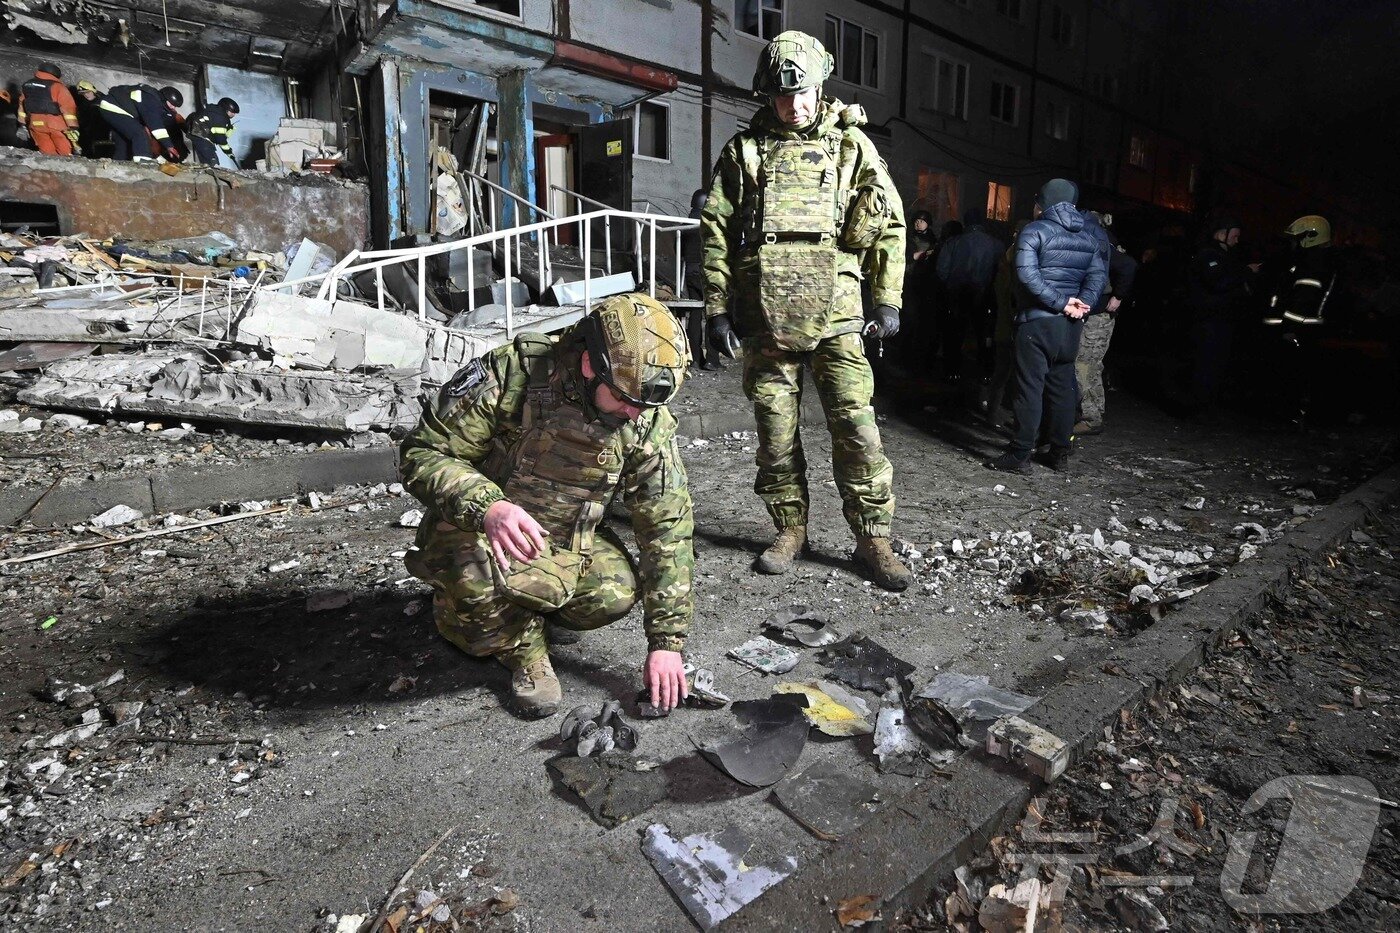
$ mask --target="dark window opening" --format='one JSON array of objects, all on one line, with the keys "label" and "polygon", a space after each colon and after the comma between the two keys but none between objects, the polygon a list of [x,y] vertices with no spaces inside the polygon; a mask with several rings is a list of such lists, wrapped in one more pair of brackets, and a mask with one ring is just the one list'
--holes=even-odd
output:
[{"label": "dark window opening", "polygon": [[50,204],[14,201],[0,201],[0,231],[13,233],[25,230],[28,234],[38,236],[61,236],[62,232],[57,206]]}]

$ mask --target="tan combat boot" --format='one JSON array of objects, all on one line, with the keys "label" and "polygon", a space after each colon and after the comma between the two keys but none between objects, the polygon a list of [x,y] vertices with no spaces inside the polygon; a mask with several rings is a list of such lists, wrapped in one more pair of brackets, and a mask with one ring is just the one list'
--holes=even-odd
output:
[{"label": "tan combat boot", "polygon": [[897,592],[905,590],[912,582],[912,574],[894,553],[888,537],[863,537],[858,537],[855,558],[856,562],[864,567],[870,574],[872,581],[884,589]]},{"label": "tan combat boot", "polygon": [[796,557],[807,549],[807,536],[805,524],[781,528],[772,544],[762,553],[755,563],[755,569],[764,574],[783,574],[789,572]]},{"label": "tan combat boot", "polygon": [[512,670],[511,688],[513,709],[519,714],[528,718],[543,718],[555,714],[562,700],[562,688],[546,653],[534,661],[518,667],[506,662],[506,666]]}]

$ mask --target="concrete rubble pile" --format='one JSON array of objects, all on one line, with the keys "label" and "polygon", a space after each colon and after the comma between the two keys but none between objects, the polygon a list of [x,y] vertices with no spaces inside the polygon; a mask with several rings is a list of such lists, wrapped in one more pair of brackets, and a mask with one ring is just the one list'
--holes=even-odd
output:
[{"label": "concrete rubble pile", "polygon": [[[420,256],[406,243],[405,260],[354,273],[357,252],[341,260],[330,247],[305,239],[273,249],[252,249],[221,233],[151,242],[78,236],[42,237],[21,232],[0,235],[0,380],[21,385],[20,399],[32,405],[88,412],[173,415],[196,420],[347,432],[400,430],[416,422],[422,391],[446,382],[463,364],[509,339],[508,315],[515,330],[556,330],[580,317],[582,262],[564,246],[552,260],[550,281],[531,276],[521,253],[521,278],[499,276],[505,257],[478,247],[426,256],[422,289],[416,279]],[[631,274],[593,278],[595,298],[636,287]]]}]

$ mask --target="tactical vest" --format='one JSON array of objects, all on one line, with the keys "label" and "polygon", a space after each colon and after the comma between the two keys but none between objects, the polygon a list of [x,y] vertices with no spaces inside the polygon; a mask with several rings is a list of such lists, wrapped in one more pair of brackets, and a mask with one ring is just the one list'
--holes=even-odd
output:
[{"label": "tactical vest", "polygon": [[621,433],[596,420],[591,421],[581,402],[567,392],[565,367],[559,364],[557,348],[546,338],[525,334],[516,341],[527,375],[520,429],[495,444],[480,469],[501,488],[505,498],[528,512],[549,534],[550,553],[527,564],[512,560],[510,571],[503,573],[492,563],[496,586],[513,601],[542,612],[556,609],[570,599],[591,554],[595,533],[622,475]]},{"label": "tactical vest", "polygon": [[839,156],[842,140],[841,130],[835,129],[816,139],[760,139],[759,148],[758,184],[746,213],[752,220],[752,230],[745,239],[758,245],[760,310],[763,322],[781,349],[802,352],[815,348],[827,329],[836,293],[839,250],[836,242],[844,217],[847,194],[840,186]]},{"label": "tactical vest", "polygon": [[22,87],[25,103],[25,109],[28,114],[35,115],[61,115],[62,111],[53,96],[53,86],[56,82],[36,77],[25,82]]}]

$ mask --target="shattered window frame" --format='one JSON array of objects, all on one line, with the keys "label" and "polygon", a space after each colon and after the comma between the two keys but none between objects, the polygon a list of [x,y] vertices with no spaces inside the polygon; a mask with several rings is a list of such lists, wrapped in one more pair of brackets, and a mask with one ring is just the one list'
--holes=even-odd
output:
[{"label": "shattered window frame", "polygon": [[836,62],[832,77],[852,86],[878,91],[881,87],[881,73],[883,66],[881,51],[882,33],[838,16],[828,14],[825,18],[824,33],[824,43]]},{"label": "shattered window frame", "polygon": [[1012,207],[1014,200],[1014,188],[1008,184],[1003,184],[993,181],[988,181],[988,193],[985,216],[989,220],[1009,222],[1011,218]]},{"label": "shattered window frame", "polygon": [[438,0],[445,5],[471,12],[484,13],[493,16],[518,21],[523,20],[524,0]]},{"label": "shattered window frame", "polygon": [[[651,100],[638,103],[634,109],[633,130],[634,134],[633,147],[634,158],[661,163],[671,163],[671,107],[669,102]],[[651,135],[658,137],[651,142],[660,141],[660,154],[652,154],[645,151],[643,144],[647,135],[643,131],[643,108],[655,108],[654,113],[659,109],[659,120],[653,123],[660,129]]]},{"label": "shattered window frame", "polygon": [[993,121],[1014,127],[1019,123],[1020,86],[1013,83],[999,79],[994,79],[991,84],[990,115]]},{"label": "shattered window frame", "polygon": [[769,41],[783,31],[785,20],[785,0],[735,0],[733,25],[737,33],[764,41]]},{"label": "shattered window frame", "polygon": [[968,103],[971,85],[971,70],[968,62],[952,58],[939,51],[925,48],[924,57],[929,63],[929,73],[933,78],[925,84],[926,90],[920,105],[922,109],[964,121],[968,120]]}]

